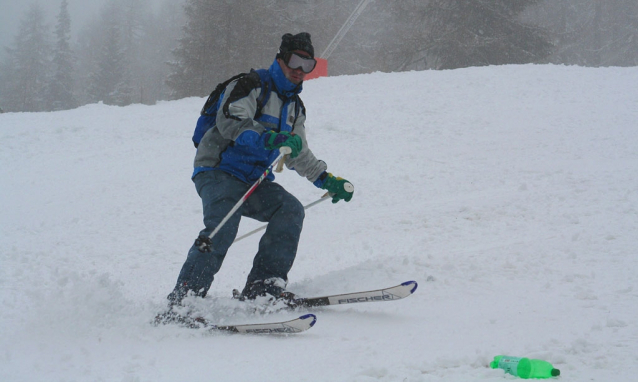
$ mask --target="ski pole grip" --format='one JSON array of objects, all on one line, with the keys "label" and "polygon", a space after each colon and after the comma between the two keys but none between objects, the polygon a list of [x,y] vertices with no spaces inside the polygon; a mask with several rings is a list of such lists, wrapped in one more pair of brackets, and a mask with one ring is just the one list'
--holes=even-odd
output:
[{"label": "ski pole grip", "polygon": [[279,173],[283,171],[283,166],[285,162],[293,150],[289,147],[285,146],[279,148],[280,152],[283,156],[279,161],[275,170],[275,172]]},{"label": "ski pole grip", "polygon": [[[344,183],[343,187],[345,191],[350,193],[354,192],[354,187],[351,183],[347,182],[345,183]],[[336,194],[334,193],[326,192],[322,197],[323,198],[332,197]]]}]

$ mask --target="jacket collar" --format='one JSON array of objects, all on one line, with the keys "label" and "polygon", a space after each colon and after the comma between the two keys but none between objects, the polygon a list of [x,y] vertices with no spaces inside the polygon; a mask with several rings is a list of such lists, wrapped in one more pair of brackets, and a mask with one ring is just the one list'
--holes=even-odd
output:
[{"label": "jacket collar", "polygon": [[302,90],[302,86],[303,82],[298,85],[296,85],[287,79],[284,74],[276,58],[273,63],[269,69],[270,74],[278,94],[287,98],[291,98],[294,96],[299,94]]}]

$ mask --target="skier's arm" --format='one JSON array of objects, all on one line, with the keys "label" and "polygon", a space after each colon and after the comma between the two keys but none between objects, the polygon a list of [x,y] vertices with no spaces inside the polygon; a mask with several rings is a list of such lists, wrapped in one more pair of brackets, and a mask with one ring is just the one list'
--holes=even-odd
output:
[{"label": "skier's arm", "polygon": [[[302,107],[296,122],[293,127],[293,133],[301,138],[302,142],[302,149],[296,158],[290,158],[286,161],[286,165],[289,169],[293,169],[300,175],[305,177],[314,184],[322,174],[326,171],[327,167],[326,163],[324,161],[317,159],[310,149],[306,138],[305,125],[305,109]],[[321,187],[318,184],[317,187]]]},{"label": "skier's arm", "polygon": [[309,180],[317,187],[326,190],[331,194],[333,203],[337,203],[340,200],[350,201],[353,197],[354,189],[351,182],[340,177],[336,177],[326,171],[327,167],[326,163],[316,158],[308,146],[305,131],[305,109],[302,105],[302,112],[298,118],[293,130],[294,133],[302,138],[303,148],[298,156],[293,159],[291,158],[286,161],[286,165],[290,168],[296,170],[300,175],[304,176]]}]

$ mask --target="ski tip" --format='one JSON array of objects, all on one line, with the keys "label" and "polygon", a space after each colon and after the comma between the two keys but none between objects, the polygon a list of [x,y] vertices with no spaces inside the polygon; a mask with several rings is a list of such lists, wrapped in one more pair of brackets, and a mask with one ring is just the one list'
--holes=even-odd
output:
[{"label": "ski tip", "polygon": [[299,317],[300,320],[305,320],[310,319],[312,320],[309,325],[312,327],[314,326],[317,320],[317,319],[316,315],[312,314],[307,314],[305,315]]},{"label": "ski tip", "polygon": [[418,283],[415,281],[408,281],[403,283],[400,285],[406,286],[413,285],[413,287],[410,292],[410,294],[413,294],[416,290],[418,286]]}]

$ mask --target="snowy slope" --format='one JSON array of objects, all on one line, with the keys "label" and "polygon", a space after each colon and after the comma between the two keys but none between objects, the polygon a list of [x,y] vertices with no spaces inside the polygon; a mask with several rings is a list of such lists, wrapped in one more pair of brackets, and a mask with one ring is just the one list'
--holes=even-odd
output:
[{"label": "snowy slope", "polygon": [[[288,288],[304,296],[390,286],[413,278],[421,284],[415,295],[403,301],[317,309],[318,324],[307,333],[291,336],[247,336],[207,335],[174,327],[153,327],[148,324],[173,286],[187,250],[201,227],[201,205],[190,179],[194,150],[189,139],[203,99],[193,98],[147,106],[112,107],[99,104],[55,113],[0,114],[0,381],[502,381],[514,378],[485,367],[493,355],[506,354],[546,359],[562,370],[561,381],[636,381],[638,365],[638,68],[589,68],[526,65],[324,78],[306,83],[303,96],[308,112],[307,130],[312,150],[329,164],[329,170],[352,181],[356,189],[352,203],[323,203],[307,211],[304,232]],[[228,323],[256,322],[295,317],[289,312],[253,316],[228,299],[232,288],[242,287],[257,246],[258,235],[233,245],[207,299],[198,305],[209,318]],[[322,192],[289,170],[277,178],[305,204],[319,198]],[[259,225],[243,221],[240,234]]]}]

